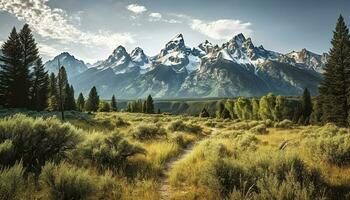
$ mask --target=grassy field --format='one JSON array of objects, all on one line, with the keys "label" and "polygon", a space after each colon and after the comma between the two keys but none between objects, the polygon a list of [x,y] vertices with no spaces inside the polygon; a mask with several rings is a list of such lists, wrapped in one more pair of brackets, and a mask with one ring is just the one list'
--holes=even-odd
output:
[{"label": "grassy field", "polygon": [[92,114],[73,112],[66,112],[67,121],[63,123],[52,117],[59,114],[47,112],[40,113],[20,111],[25,115],[12,115],[19,111],[0,111],[0,161],[2,168],[0,172],[0,199],[350,199],[350,134],[348,129],[344,129],[328,124],[322,127],[312,126],[296,126],[287,121],[276,123],[269,121],[237,121],[185,116],[153,115],[134,113],[96,113]]}]

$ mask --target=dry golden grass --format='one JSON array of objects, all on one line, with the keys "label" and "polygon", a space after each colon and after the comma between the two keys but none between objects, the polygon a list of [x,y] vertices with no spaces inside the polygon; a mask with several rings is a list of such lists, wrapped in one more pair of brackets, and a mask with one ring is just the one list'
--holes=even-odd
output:
[{"label": "dry golden grass", "polygon": [[[117,132],[132,144],[142,147],[146,153],[134,155],[128,158],[125,171],[113,171],[113,179],[117,184],[109,195],[109,199],[160,199],[159,188],[164,170],[168,170],[166,164],[179,158],[169,172],[169,182],[172,188],[170,196],[171,199],[223,199],[222,188],[213,171],[213,166],[221,159],[230,163],[239,161],[238,165],[245,169],[262,160],[267,160],[274,156],[285,156],[296,155],[305,163],[307,167],[319,169],[322,179],[329,185],[335,188],[350,188],[350,166],[341,166],[329,163],[311,149],[304,143],[305,137],[303,131],[316,129],[320,127],[295,126],[289,129],[281,128],[267,128],[267,132],[262,134],[256,133],[250,128],[257,126],[267,126],[265,122],[254,121],[246,122],[235,122],[227,120],[198,118],[186,116],[152,115],[145,114],[112,112],[113,113],[95,113],[90,115],[86,114],[68,119],[70,123],[84,133],[84,139],[92,139]],[[138,126],[156,125],[166,130],[166,135],[147,140],[139,140],[132,135]],[[189,124],[201,127],[200,134],[182,131],[171,131],[171,123],[179,121]],[[98,168],[92,164],[77,158],[70,163],[93,172],[97,176],[102,176]],[[193,150],[184,157],[180,156],[191,144],[195,144]],[[279,149],[282,143],[287,141],[287,145],[283,150]],[[34,184],[28,184],[28,188],[32,188]]]}]

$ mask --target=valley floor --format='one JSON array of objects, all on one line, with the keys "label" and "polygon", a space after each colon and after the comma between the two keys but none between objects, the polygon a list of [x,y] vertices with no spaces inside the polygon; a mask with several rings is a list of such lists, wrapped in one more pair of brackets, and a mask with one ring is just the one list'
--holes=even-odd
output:
[{"label": "valley floor", "polygon": [[[81,199],[231,199],[350,199],[350,135],[348,129],[342,129],[330,124],[322,127],[314,126],[299,126],[268,121],[239,121],[183,116],[176,116],[157,114],[153,115],[117,112],[92,114],[73,112],[66,112],[67,122],[70,129],[78,134],[80,138],[75,147],[64,154],[65,158],[55,163],[56,182],[63,179],[64,175],[60,170],[65,165],[74,169],[76,173],[83,173],[98,183],[90,185],[92,193],[81,194]],[[27,199],[60,199],[60,192],[64,193],[64,186],[56,188],[57,184],[49,184],[45,181],[46,164],[36,185],[30,178],[22,184],[27,184],[22,191],[16,191]],[[0,136],[11,121],[21,121],[17,126],[29,119],[21,114],[11,118],[5,118],[18,111],[0,111]],[[48,117],[60,114],[47,112],[40,113],[20,111],[26,115],[32,117]],[[0,147],[5,143],[0,137]],[[3,155],[0,148],[0,163]],[[40,123],[33,120],[32,124]],[[0,179],[0,186],[4,183]]]}]

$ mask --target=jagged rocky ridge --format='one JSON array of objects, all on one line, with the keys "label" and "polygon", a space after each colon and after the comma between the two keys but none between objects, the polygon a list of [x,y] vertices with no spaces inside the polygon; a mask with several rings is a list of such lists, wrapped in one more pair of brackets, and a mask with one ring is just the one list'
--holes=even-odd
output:
[{"label": "jagged rocky ridge", "polygon": [[[109,98],[114,93],[120,98],[142,98],[150,94],[157,98],[180,98],[203,97],[261,96],[269,92],[285,95],[300,95],[303,89],[307,87],[312,94],[316,94],[318,85],[322,78],[321,74],[327,59],[327,54],[320,55],[304,50],[283,54],[268,50],[261,46],[256,47],[250,38],[246,38],[243,34],[236,35],[229,41],[219,46],[206,41],[194,48],[186,46],[183,35],[179,34],[167,43],[157,56],[148,57],[141,48],[136,48],[129,54],[124,47],[118,46],[108,58],[93,65],[89,68],[80,66],[81,61],[60,62],[68,68],[67,73],[71,73],[70,80],[76,91],[87,94],[92,86],[96,86],[102,98]],[[50,71],[55,59],[45,64]],[[60,56],[73,59],[75,57]]]}]

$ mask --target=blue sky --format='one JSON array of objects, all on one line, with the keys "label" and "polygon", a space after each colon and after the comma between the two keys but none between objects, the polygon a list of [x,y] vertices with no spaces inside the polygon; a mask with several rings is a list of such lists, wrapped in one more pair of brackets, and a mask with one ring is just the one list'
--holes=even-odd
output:
[{"label": "blue sky", "polygon": [[138,46],[142,47],[148,55],[152,56],[158,53],[165,43],[178,33],[183,33],[186,45],[192,47],[196,46],[207,39],[215,44],[220,44],[241,32],[250,37],[256,45],[262,45],[268,49],[284,53],[305,48],[317,53],[328,52],[330,45],[330,41],[337,17],[342,14],[348,23],[350,19],[350,0],[344,0],[217,0],[142,0],[138,1],[122,0],[0,0],[0,41],[5,41],[13,25],[19,28],[25,23],[30,24],[34,32],[44,59],[48,59],[64,51],[68,51],[78,58],[88,62],[93,62],[106,58],[119,45],[123,45],[129,51]]}]

